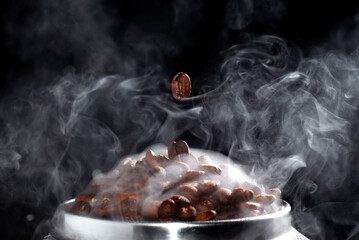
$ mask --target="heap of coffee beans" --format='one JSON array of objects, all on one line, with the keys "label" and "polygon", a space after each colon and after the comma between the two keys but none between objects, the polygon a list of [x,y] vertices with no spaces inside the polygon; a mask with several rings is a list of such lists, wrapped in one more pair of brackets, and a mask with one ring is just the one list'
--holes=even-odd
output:
[{"label": "heap of coffee beans", "polygon": [[245,181],[241,181],[230,176],[229,172],[230,166],[223,164],[217,167],[211,158],[205,155],[197,157],[191,153],[186,142],[181,140],[171,143],[168,147],[168,154],[155,154],[152,150],[148,150],[145,156],[138,160],[130,158],[123,160],[117,167],[106,174],[93,180],[86,191],[78,195],[74,203],[66,206],[66,210],[75,214],[99,218],[136,221],[197,221],[220,220],[257,216],[271,213],[279,210],[283,207],[281,203],[281,191],[276,188],[267,190],[262,186]]}]

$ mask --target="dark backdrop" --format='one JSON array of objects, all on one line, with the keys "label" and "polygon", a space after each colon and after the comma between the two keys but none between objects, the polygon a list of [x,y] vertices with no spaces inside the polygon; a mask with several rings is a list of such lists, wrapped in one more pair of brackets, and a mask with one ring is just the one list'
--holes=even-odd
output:
[{"label": "dark backdrop", "polygon": [[[100,77],[119,72],[128,78],[141,75],[148,64],[146,57],[159,64],[168,78],[180,70],[186,71],[197,85],[202,83],[195,79],[211,67],[219,52],[235,44],[246,42],[255,36],[274,35],[287,40],[289,44],[300,48],[304,57],[313,56],[334,49],[349,53],[356,49],[359,35],[359,3],[355,1],[340,1],[330,2],[322,0],[316,1],[303,0],[299,1],[257,1],[246,11],[248,1],[147,1],[143,0],[127,1],[51,1],[12,1],[4,0],[2,4],[2,65],[0,89],[0,100],[4,109],[9,101],[29,91],[53,84],[65,72],[85,73],[94,77]],[[0,207],[1,235],[9,239],[30,239],[39,223],[52,216],[59,199],[51,195],[41,199],[41,206],[23,200],[26,196],[8,202],[9,194],[13,194],[7,187],[15,188],[24,183],[17,178],[16,171],[8,169],[0,164],[2,169]],[[349,234],[353,228],[328,221],[328,225],[334,229],[333,239],[344,239],[342,234]],[[152,35],[164,37],[159,40],[155,37],[149,41],[156,47],[142,51],[135,48],[141,39]],[[83,178],[70,195],[82,188],[88,182],[91,173],[89,168],[88,177]],[[142,54],[142,60],[127,68],[122,61],[131,61]],[[243,19],[236,20],[237,8],[239,13],[243,15]],[[36,179],[35,186],[41,186],[43,180]],[[286,199],[291,200],[289,192]],[[123,54],[119,59],[118,53]]]}]

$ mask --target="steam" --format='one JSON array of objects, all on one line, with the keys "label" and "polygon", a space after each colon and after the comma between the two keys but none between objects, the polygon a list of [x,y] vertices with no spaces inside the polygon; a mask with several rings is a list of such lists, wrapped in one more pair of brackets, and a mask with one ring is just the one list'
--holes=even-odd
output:
[{"label": "steam", "polygon": [[[225,153],[250,175],[269,187],[284,188],[284,198],[292,204],[295,227],[307,236],[322,239],[332,230],[325,225],[326,221],[347,225],[352,239],[358,234],[358,204],[351,201],[356,183],[356,156],[359,96],[359,56],[356,50],[350,55],[338,52],[329,52],[305,59],[298,48],[278,37],[269,36],[253,37],[246,43],[232,46],[221,52],[212,70],[204,73],[193,81],[197,96],[182,104],[174,102],[170,93],[170,75],[163,56],[176,56],[183,46],[176,45],[171,37],[147,33],[132,23],[127,22],[111,11],[100,1],[42,1],[41,9],[25,27],[33,31],[18,32],[19,26],[9,26],[9,47],[18,49],[24,62],[35,56],[34,71],[19,78],[24,86],[4,96],[0,104],[0,167],[1,195],[7,197],[0,200],[0,209],[6,209],[13,204],[38,209],[31,216],[46,214],[50,217],[56,206],[82,190],[90,180],[92,172],[104,172],[112,168],[122,156],[143,151],[154,142],[165,144],[182,137],[191,146]],[[258,16],[253,1],[230,1],[226,22],[228,29],[244,29],[252,20],[265,21],[267,15]],[[180,32],[188,23],[180,14],[187,9],[185,16],[194,15],[184,2],[174,1],[174,9],[183,11],[174,13],[173,27]],[[271,10],[281,16],[285,8],[284,3],[276,2]],[[113,28],[124,29],[119,40],[112,35]],[[70,59],[80,68],[75,70],[62,64]],[[47,37],[51,39],[50,54],[45,51]],[[239,15],[232,11],[232,6],[242,7]],[[17,35],[25,36],[22,42],[15,41]],[[118,26],[110,20],[115,17],[120,20]],[[202,1],[197,1],[195,9],[201,9]],[[15,73],[11,73],[10,78],[19,76]],[[190,44],[181,38],[183,45]],[[195,22],[201,22],[199,15]],[[60,35],[64,38],[52,38]]]}]

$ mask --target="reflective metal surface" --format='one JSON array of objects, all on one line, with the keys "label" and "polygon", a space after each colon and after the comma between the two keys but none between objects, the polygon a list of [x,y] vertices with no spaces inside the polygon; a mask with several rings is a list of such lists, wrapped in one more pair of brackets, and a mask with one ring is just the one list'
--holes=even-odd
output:
[{"label": "reflective metal surface", "polygon": [[[291,226],[290,207],[288,203],[284,202],[285,208],[278,212],[266,215],[255,217],[237,219],[201,222],[132,222],[118,221],[99,219],[75,215],[64,211],[62,206],[53,220],[54,228],[52,235],[57,239],[96,240],[133,239],[137,240],[144,239],[175,240],[184,239],[188,240],[199,239],[204,239],[208,240],[215,239],[267,239],[286,240],[295,239],[296,232]],[[64,204],[71,204],[75,200],[70,200]]]}]

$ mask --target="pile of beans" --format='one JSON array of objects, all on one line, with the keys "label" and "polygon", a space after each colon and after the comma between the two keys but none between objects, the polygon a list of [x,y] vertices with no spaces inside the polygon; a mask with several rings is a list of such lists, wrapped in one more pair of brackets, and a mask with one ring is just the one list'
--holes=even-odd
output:
[{"label": "pile of beans", "polygon": [[66,206],[65,210],[72,213],[85,216],[100,218],[135,221],[157,221],[161,222],[174,221],[197,221],[220,220],[258,216],[278,211],[283,207],[281,201],[281,191],[276,188],[267,190],[262,186],[245,181],[241,182],[232,178],[228,172],[229,166],[224,164],[220,166],[214,165],[212,159],[207,156],[201,156],[197,157],[190,153],[187,143],[181,140],[170,143],[168,147],[168,155],[156,155],[152,150],[148,150],[145,156],[138,160],[129,158],[122,161],[117,167],[106,174],[93,180],[86,191],[78,195],[74,203]]}]

